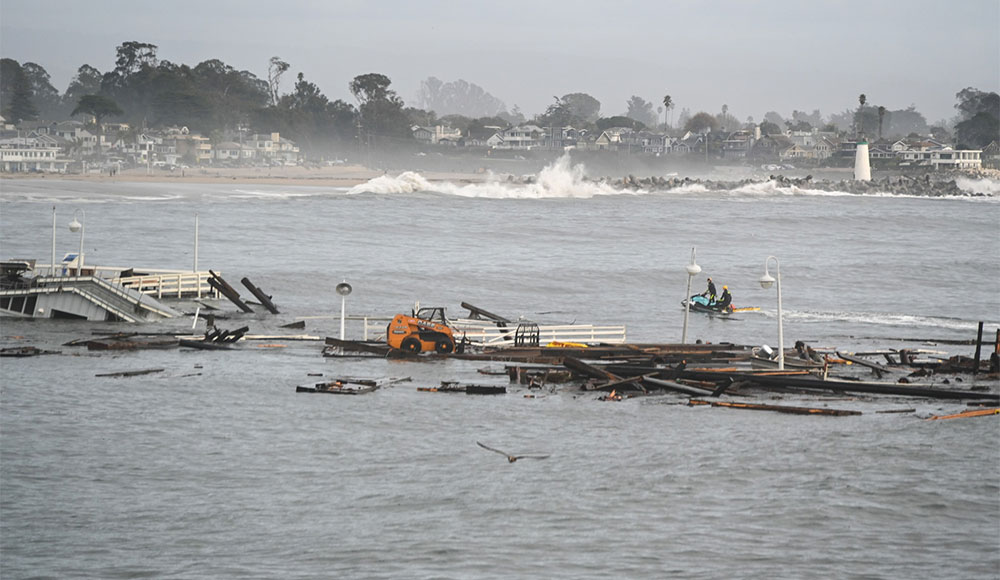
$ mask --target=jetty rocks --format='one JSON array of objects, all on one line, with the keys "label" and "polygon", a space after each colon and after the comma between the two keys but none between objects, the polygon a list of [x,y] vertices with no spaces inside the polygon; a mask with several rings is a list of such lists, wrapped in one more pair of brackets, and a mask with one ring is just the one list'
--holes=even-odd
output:
[{"label": "jetty rocks", "polygon": [[777,187],[794,187],[802,189],[859,194],[884,194],[931,197],[985,197],[987,194],[964,190],[957,185],[955,180],[927,174],[919,177],[902,176],[898,175],[870,181],[841,180],[837,181],[814,180],[810,174],[800,178],[791,178],[780,175],[770,175],[768,179],[745,179],[733,181],[671,177],[652,177],[640,178],[630,175],[620,179],[602,178],[594,181],[610,185],[617,188],[638,191],[667,191],[686,186],[699,185],[710,191],[732,190],[754,185],[773,182]]}]

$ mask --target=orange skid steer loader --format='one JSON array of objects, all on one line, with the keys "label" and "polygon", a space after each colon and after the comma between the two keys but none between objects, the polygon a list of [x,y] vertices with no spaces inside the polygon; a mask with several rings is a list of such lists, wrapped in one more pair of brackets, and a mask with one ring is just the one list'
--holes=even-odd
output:
[{"label": "orange skid steer loader", "polygon": [[428,352],[432,351],[441,354],[446,354],[454,351],[456,345],[452,329],[449,327],[442,306],[432,308],[421,308],[414,315],[397,314],[388,325],[386,339],[389,346],[393,348],[413,353]]}]

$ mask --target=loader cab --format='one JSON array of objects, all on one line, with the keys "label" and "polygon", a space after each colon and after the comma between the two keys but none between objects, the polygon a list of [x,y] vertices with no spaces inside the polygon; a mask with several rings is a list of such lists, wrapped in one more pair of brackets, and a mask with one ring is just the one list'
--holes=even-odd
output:
[{"label": "loader cab", "polygon": [[414,317],[423,320],[432,321],[446,326],[450,326],[445,315],[445,308],[441,307],[426,307],[424,308],[420,308],[414,313]]}]

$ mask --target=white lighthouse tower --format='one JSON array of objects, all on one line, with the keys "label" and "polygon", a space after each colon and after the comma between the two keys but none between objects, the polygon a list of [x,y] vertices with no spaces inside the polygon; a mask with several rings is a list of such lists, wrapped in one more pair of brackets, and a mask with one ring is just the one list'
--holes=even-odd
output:
[{"label": "white lighthouse tower", "polygon": [[866,139],[862,138],[857,144],[856,149],[856,155],[854,169],[854,179],[857,181],[871,181],[871,174],[868,143]]}]

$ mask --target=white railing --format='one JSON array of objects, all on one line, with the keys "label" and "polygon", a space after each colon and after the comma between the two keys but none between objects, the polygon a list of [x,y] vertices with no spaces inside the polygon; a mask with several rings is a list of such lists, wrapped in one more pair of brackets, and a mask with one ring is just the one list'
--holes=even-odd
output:
[{"label": "white railing", "polygon": [[181,272],[175,273],[140,275],[120,278],[116,281],[125,287],[134,289],[144,294],[154,295],[158,298],[175,298],[211,296],[217,298],[219,293],[207,282],[211,275],[207,272]]},{"label": "white railing", "polygon": [[[543,346],[551,342],[562,342],[622,344],[627,342],[627,329],[625,325],[614,325],[602,326],[574,324],[570,325],[538,325],[539,345]],[[489,321],[465,319],[447,321],[454,331],[456,340],[466,339],[477,346],[513,346],[519,322],[509,322],[507,327],[501,328]],[[362,322],[363,340],[367,341],[371,340],[380,341],[385,340],[387,327],[392,318],[383,316],[354,315],[345,317],[345,321]],[[301,320],[339,320],[339,315],[320,315],[316,316],[297,317]]]},{"label": "white railing", "polygon": [[[207,282],[212,275],[206,271],[195,272],[186,270],[136,268],[145,273],[140,275],[121,277],[121,273],[129,270],[129,268],[104,266],[93,266],[85,265],[83,270],[96,278],[115,282],[121,285],[158,298],[197,298],[206,297],[219,298],[219,293]],[[56,276],[75,276],[76,265],[75,261],[56,265]],[[52,266],[48,264],[36,264],[33,270],[43,276],[52,272]]]},{"label": "white railing", "polygon": [[[591,343],[595,342],[617,344],[625,343],[627,339],[626,327],[622,325],[606,326],[584,325],[538,325],[539,345],[543,346],[552,342],[562,342]],[[462,336],[474,344],[486,346],[514,346],[517,324],[511,324],[504,328],[500,328],[494,325],[471,324],[456,322],[453,326],[457,339]]]},{"label": "white railing", "polygon": [[48,293],[57,292],[64,289],[75,293],[114,313],[129,322],[135,322],[134,318],[97,294],[102,293],[127,304],[133,309],[142,309],[167,318],[176,316],[176,312],[161,309],[159,304],[148,304],[142,301],[140,297],[128,293],[129,289],[115,282],[95,276],[41,276],[35,279],[38,288]]}]

